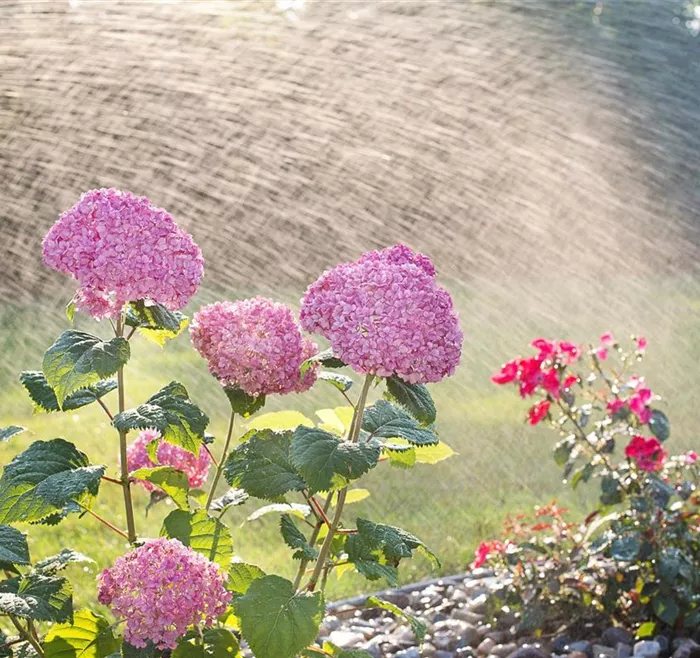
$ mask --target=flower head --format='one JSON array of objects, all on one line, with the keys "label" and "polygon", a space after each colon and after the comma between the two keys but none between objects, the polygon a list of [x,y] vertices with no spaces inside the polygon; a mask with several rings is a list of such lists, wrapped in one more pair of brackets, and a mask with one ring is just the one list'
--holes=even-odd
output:
[{"label": "flower head", "polygon": [[482,542],[475,551],[475,558],[471,565],[471,568],[477,568],[482,566],[490,555],[495,553],[497,554],[504,553],[507,547],[505,543],[498,540],[487,542]]},{"label": "flower head", "polygon": [[667,456],[660,443],[656,438],[646,438],[640,435],[635,435],[625,449],[625,455],[636,463],[639,469],[649,472],[653,472],[661,469]]},{"label": "flower head", "polygon": [[[191,488],[200,488],[205,484],[211,464],[211,458],[207,450],[201,449],[198,456],[178,446],[162,441],[158,446],[156,453],[158,465],[169,466],[186,473]],[[142,468],[151,468],[157,465],[151,459],[147,451],[147,446],[161,435],[155,430],[143,430],[127,449],[127,462],[129,473]],[[137,480],[149,493],[157,488],[150,482]]]},{"label": "flower head", "polygon": [[209,369],[225,386],[237,386],[250,396],[278,393],[302,392],[312,386],[317,376],[316,368],[310,368],[300,380],[300,365],[317,352],[317,346],[312,340],[303,336],[290,308],[285,305],[260,297],[256,298],[233,302],[219,302],[203,307],[194,315],[190,330],[192,342],[201,355],[207,360]]},{"label": "flower head", "polygon": [[396,375],[411,383],[435,382],[453,373],[460,360],[463,337],[451,297],[435,280],[435,269],[428,258],[402,245],[397,245],[383,250],[366,253],[356,262],[342,264],[326,272],[308,288],[302,302],[300,318],[303,327],[328,339],[336,356],[359,372],[385,376]]},{"label": "flower head", "polygon": [[117,559],[112,567],[103,571],[98,577],[98,601],[111,608],[115,615],[124,619],[126,623],[124,634],[126,641],[138,648],[145,648],[150,640],[159,649],[174,648],[178,640],[192,624],[212,625],[216,617],[224,613],[232,595],[224,588],[224,579],[216,565],[175,539],[160,538],[149,541]]},{"label": "flower head", "polygon": [[174,310],[182,308],[197,289],[203,274],[203,258],[200,250],[189,235],[178,227],[166,211],[152,205],[148,199],[113,189],[99,189],[86,192],[74,206],[62,214],[43,240],[43,257],[47,266],[74,277],[81,284],[76,299],[76,306],[96,317],[115,316],[128,301],[148,299]]}]

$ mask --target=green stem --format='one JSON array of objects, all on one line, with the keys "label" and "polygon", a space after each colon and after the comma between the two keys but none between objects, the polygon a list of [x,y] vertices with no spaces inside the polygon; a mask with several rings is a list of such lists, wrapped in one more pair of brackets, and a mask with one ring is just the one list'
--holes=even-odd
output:
[{"label": "green stem", "polygon": [[[296,591],[299,586],[310,560],[306,559],[302,559],[294,581],[294,590]],[[318,518],[309,541],[309,545],[313,547],[316,543],[322,527],[326,524],[323,518]],[[331,505],[333,496],[333,492],[330,491],[322,509],[326,516]]]},{"label": "green stem", "polygon": [[215,495],[216,489],[222,473],[226,460],[233,432],[235,415],[235,412],[232,411],[230,416],[227,434],[223,451],[220,459],[217,465],[214,479],[206,502],[205,509],[208,511],[211,505]]},{"label": "green stem", "polygon": [[129,539],[128,535],[124,532],[99,515],[87,507],[79,503],[80,508],[81,507],[88,513],[101,523],[110,529],[124,538]]},{"label": "green stem", "polygon": [[[338,496],[335,513],[326,537],[323,543],[310,580],[307,586],[308,591],[314,591],[323,571],[330,552],[333,539],[341,523],[342,514],[347,495],[347,486],[339,491]],[[367,374],[360,395],[357,402],[353,416],[349,437],[348,439],[350,443],[355,443],[358,441],[362,425],[365,407],[370,387],[375,376]]]},{"label": "green stem", "polygon": [[44,652],[38,640],[32,636],[32,634],[27,630],[23,628],[19,620],[16,616],[9,614],[8,616],[19,633],[21,638],[29,643],[35,650],[40,657],[44,658],[45,656]]},{"label": "green stem", "polygon": [[[123,430],[118,430],[119,435],[120,449],[121,485],[122,485],[127,527],[127,536],[130,543],[134,544],[137,538],[132,500],[130,486],[131,482],[128,470],[127,447],[127,433]],[[125,388],[123,367],[120,367],[117,372],[119,413],[124,412],[126,407],[125,400]],[[114,333],[119,337],[123,337],[124,328],[123,317],[120,313]]]}]

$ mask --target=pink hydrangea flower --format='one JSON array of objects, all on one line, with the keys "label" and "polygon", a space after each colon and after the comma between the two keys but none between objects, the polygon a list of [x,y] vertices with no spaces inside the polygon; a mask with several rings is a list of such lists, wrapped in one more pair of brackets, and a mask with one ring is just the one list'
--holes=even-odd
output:
[{"label": "pink hydrangea flower", "polygon": [[182,308],[197,289],[203,274],[203,258],[200,250],[189,235],[178,227],[166,211],[152,205],[148,199],[113,189],[98,189],[84,193],[78,203],[62,214],[43,240],[43,257],[47,266],[74,277],[81,284],[76,299],[76,306],[96,317],[115,316],[126,302],[147,299],[162,304],[173,311]]},{"label": "pink hydrangea flower", "polygon": [[690,451],[685,454],[685,461],[687,465],[691,465],[696,463],[698,459],[698,454],[694,451]]},{"label": "pink hydrangea flower", "polygon": [[463,337],[450,293],[436,283],[434,266],[426,256],[415,253],[403,245],[396,245],[381,251],[368,252],[355,262],[342,264],[326,272],[308,288],[302,302],[300,317],[303,328],[328,338],[335,355],[359,372],[386,377],[394,374],[411,383],[435,382],[453,373],[460,360]]},{"label": "pink hydrangea flower", "polygon": [[648,406],[653,396],[651,390],[640,385],[639,387],[629,401],[629,406],[632,411],[638,418],[641,423],[645,424],[649,422],[651,418],[651,410]]},{"label": "pink hydrangea flower", "polygon": [[[141,432],[127,449],[127,462],[129,473],[142,468],[152,468],[158,465],[165,466],[170,466],[187,474],[190,488],[201,488],[206,482],[211,464],[211,457],[205,449],[200,449],[198,456],[180,447],[164,441],[160,442],[156,452],[157,464],[152,461],[147,451],[147,445],[161,436],[156,430],[147,429]],[[147,491],[152,492],[157,488],[151,482],[137,480]]]},{"label": "pink hydrangea flower", "polygon": [[615,340],[611,332],[606,332],[600,336],[600,341],[603,346],[608,348],[614,346]]},{"label": "pink hydrangea flower", "polygon": [[209,369],[225,386],[237,386],[250,396],[278,393],[302,392],[310,388],[316,380],[317,368],[313,367],[306,371],[304,378],[300,380],[300,365],[317,352],[317,345],[308,338],[303,336],[290,308],[285,305],[260,297],[251,299],[234,302],[219,302],[203,307],[194,315],[190,330],[192,342],[203,358],[207,360]]},{"label": "pink hydrangea flower", "polygon": [[158,649],[175,648],[177,641],[192,624],[211,626],[218,616],[225,612],[232,595],[224,588],[224,578],[216,565],[175,539],[161,538],[149,541],[117,559],[112,567],[103,571],[98,577],[98,602],[110,607],[115,615],[125,620],[124,639],[136,648],[145,648],[150,640]]},{"label": "pink hydrangea flower", "polygon": [[475,558],[471,565],[471,568],[477,568],[482,566],[490,555],[495,554],[504,553],[508,547],[505,543],[498,540],[494,540],[489,542],[482,542],[475,551]]},{"label": "pink hydrangea flower", "polygon": [[646,438],[639,435],[635,435],[625,449],[625,455],[636,463],[639,469],[649,472],[653,472],[661,469],[667,456],[660,443],[657,438]]}]

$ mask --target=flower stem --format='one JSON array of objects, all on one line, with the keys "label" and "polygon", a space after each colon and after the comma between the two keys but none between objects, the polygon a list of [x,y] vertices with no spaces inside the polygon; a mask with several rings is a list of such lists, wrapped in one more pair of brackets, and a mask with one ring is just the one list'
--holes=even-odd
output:
[{"label": "flower stem", "polygon": [[97,520],[124,538],[128,540],[129,538],[127,534],[93,511],[87,507],[79,503],[79,504],[83,509]]},{"label": "flower stem", "polygon": [[19,620],[15,615],[9,614],[8,616],[19,633],[21,638],[29,643],[41,658],[44,658],[45,654],[38,640],[32,636],[30,632],[22,626]]},{"label": "flower stem", "polygon": [[[297,590],[309,563],[309,559],[302,559],[294,581],[294,590]],[[312,548],[316,543],[321,530],[325,522],[324,522],[323,518],[318,518],[309,541],[309,544]],[[330,492],[322,508],[324,515],[326,515],[331,505],[333,497],[333,492]]]},{"label": "flower stem", "polygon": [[[127,451],[127,433],[123,430],[118,430],[120,443],[120,452],[121,482],[123,493],[127,526],[127,537],[130,543],[134,544],[137,538],[132,500],[130,486],[131,483],[128,470]],[[125,388],[123,367],[120,367],[117,372],[119,413],[123,412],[126,406],[125,401]],[[123,317],[120,313],[114,333],[119,337],[123,337],[124,328]]]},{"label": "flower stem", "polygon": [[206,502],[205,509],[208,511],[213,501],[218,483],[220,479],[227,456],[233,432],[235,413],[232,411],[230,416],[228,429],[224,447],[221,457],[217,465],[214,479]]},{"label": "flower stem", "polygon": [[[343,510],[348,491],[346,486],[339,491],[334,516],[321,549],[310,580],[307,586],[308,591],[314,591],[324,569],[326,561],[328,557],[333,539],[340,525]],[[375,376],[367,374],[359,397],[354,412],[348,440],[351,444],[358,441],[362,425],[365,407],[370,387]]]}]

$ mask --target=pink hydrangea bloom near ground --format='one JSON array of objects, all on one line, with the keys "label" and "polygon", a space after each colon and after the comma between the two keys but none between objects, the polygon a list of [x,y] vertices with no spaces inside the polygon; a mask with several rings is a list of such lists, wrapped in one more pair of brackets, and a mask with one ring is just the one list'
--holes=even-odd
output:
[{"label": "pink hydrangea bloom near ground", "polygon": [[86,192],[74,206],[62,214],[43,240],[43,261],[50,267],[73,277],[81,284],[76,299],[76,306],[96,317],[114,316],[128,301],[148,299],[174,310],[182,308],[197,289],[203,274],[203,258],[200,250],[189,235],[178,227],[169,213],[152,205],[148,199],[113,189],[99,189]]},{"label": "pink hydrangea bloom near ground", "polygon": [[635,435],[625,449],[625,455],[636,463],[639,469],[649,472],[653,472],[661,469],[667,456],[660,443],[656,438],[646,438],[640,435]]},{"label": "pink hydrangea bloom near ground", "polygon": [[402,245],[396,245],[381,251],[367,252],[356,262],[342,264],[326,272],[308,288],[302,301],[300,320],[305,330],[324,336],[330,343],[335,355],[358,372],[386,376],[395,374],[410,383],[436,382],[453,373],[460,360],[463,337],[451,296],[435,280],[435,269],[429,258]]},{"label": "pink hydrangea bloom near ground", "polygon": [[115,615],[125,620],[124,639],[136,648],[145,648],[150,640],[158,649],[175,648],[177,641],[192,624],[212,625],[216,617],[224,613],[232,595],[224,588],[224,579],[216,565],[175,539],[161,538],[149,541],[117,559],[112,567],[103,571],[98,577],[98,602],[110,607]]},{"label": "pink hydrangea bloom near ground", "polygon": [[[129,473],[142,468],[151,468],[158,465],[169,466],[186,473],[191,488],[201,488],[206,482],[211,464],[211,458],[208,452],[202,448],[198,456],[178,446],[162,441],[157,448],[156,454],[158,463],[154,463],[148,454],[147,445],[161,436],[157,431],[151,429],[142,431],[127,449],[127,462]],[[151,492],[157,489],[151,482],[137,480],[147,491]]]},{"label": "pink hydrangea bloom near ground", "polygon": [[203,358],[207,360],[210,371],[226,386],[237,386],[250,396],[299,392],[309,389],[317,378],[317,367],[311,367],[300,381],[300,365],[317,352],[317,345],[310,339],[303,336],[290,308],[262,297],[256,298],[233,302],[219,302],[202,307],[194,316],[190,329],[192,342]]}]

